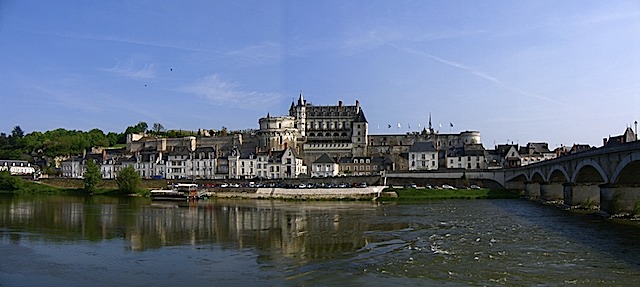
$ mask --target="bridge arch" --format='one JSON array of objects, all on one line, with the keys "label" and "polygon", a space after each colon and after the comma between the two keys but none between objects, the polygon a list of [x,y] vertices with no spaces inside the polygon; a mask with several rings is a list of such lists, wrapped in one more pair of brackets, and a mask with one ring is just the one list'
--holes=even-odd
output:
[{"label": "bridge arch", "polygon": [[509,177],[505,177],[505,182],[511,182],[509,181],[515,182],[513,181],[520,182],[524,182],[529,181],[529,178],[525,172],[519,172],[513,174]]},{"label": "bridge arch", "polygon": [[577,166],[573,175],[571,179],[571,183],[609,183],[609,179],[603,169],[598,162],[592,159],[587,159],[580,162]]},{"label": "bridge arch", "polygon": [[540,184],[545,182],[544,176],[543,176],[542,172],[537,170],[532,174],[531,179],[530,181],[533,182],[540,183]]},{"label": "bridge arch", "polygon": [[640,156],[636,152],[625,157],[620,161],[612,175],[610,183],[617,184],[627,184],[636,185],[640,184]]},{"label": "bridge arch", "polygon": [[551,171],[548,178],[547,177],[547,182],[558,183],[566,183],[570,182],[571,179],[569,175],[564,168],[556,167],[551,170]]}]

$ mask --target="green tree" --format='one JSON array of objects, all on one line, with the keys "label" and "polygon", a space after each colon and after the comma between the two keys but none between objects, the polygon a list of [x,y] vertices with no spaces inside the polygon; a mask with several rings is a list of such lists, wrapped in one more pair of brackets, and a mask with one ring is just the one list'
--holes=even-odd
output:
[{"label": "green tree", "polygon": [[17,138],[22,138],[24,137],[24,133],[20,126],[15,126],[13,130],[12,131],[12,137]]},{"label": "green tree", "polygon": [[139,133],[143,133],[147,131],[148,127],[147,123],[142,121],[137,124],[138,125],[133,126],[129,126],[125,131],[125,134]]},{"label": "green tree", "polygon": [[87,193],[91,193],[95,192],[97,186],[101,180],[101,176],[99,167],[93,160],[89,159],[86,165],[86,170],[83,175],[84,179],[84,189]]},{"label": "green tree", "polygon": [[0,190],[11,191],[18,190],[22,187],[24,182],[21,178],[12,176],[8,170],[4,171],[0,171]]},{"label": "green tree", "polygon": [[130,194],[136,192],[141,181],[140,175],[136,171],[133,166],[129,166],[119,171],[116,178],[116,182],[120,191],[126,193]]}]

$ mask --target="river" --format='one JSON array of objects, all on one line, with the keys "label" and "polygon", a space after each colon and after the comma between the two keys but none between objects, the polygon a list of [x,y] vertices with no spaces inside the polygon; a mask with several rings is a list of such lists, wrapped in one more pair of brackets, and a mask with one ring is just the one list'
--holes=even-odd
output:
[{"label": "river", "polygon": [[155,202],[142,198],[77,197],[67,196],[12,196],[0,194],[0,286],[205,286],[542,286],[636,286],[640,279],[640,223],[636,221],[612,220],[592,215],[575,213],[523,200],[443,200],[414,203],[339,202],[327,201],[293,202],[265,200],[212,200],[195,203],[179,202]]}]

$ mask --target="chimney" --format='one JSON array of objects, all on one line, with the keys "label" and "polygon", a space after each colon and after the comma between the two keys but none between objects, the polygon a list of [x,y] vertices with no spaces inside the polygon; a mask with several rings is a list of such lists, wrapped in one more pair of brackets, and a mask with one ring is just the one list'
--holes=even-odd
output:
[{"label": "chimney", "polygon": [[338,103],[338,107],[341,108],[342,108],[343,104],[344,103],[340,100]]}]

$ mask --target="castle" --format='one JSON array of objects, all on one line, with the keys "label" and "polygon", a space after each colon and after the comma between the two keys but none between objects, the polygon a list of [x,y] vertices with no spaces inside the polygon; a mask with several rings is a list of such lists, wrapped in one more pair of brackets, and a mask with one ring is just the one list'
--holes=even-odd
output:
[{"label": "castle", "polygon": [[305,163],[311,163],[326,153],[333,157],[356,156],[366,156],[368,141],[368,123],[358,100],[353,106],[344,105],[341,100],[337,106],[315,106],[305,100],[300,93],[297,103],[292,102],[288,116],[273,117],[268,114],[259,120],[260,129],[256,133],[260,150],[265,151],[283,150],[289,147],[295,147],[304,157]]}]

